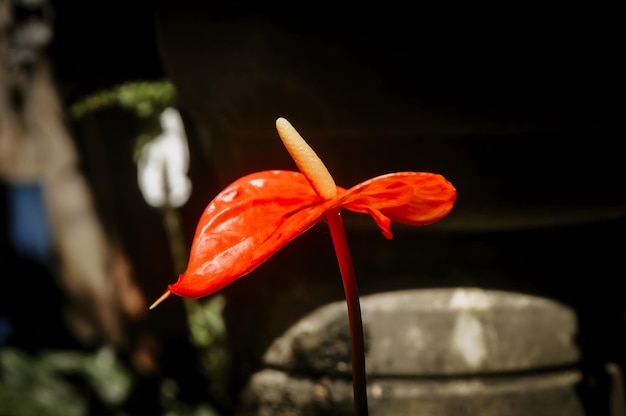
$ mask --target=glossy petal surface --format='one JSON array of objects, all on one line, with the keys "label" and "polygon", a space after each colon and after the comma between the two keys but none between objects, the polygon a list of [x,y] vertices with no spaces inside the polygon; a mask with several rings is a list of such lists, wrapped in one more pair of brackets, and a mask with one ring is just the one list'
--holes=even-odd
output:
[{"label": "glossy petal surface", "polygon": [[304,175],[299,172],[275,170],[255,173],[239,179],[219,193],[202,214],[193,240],[188,267],[175,284],[169,285],[168,290],[180,296],[196,298],[211,294],[252,271],[290,241],[318,222],[328,210],[339,206],[352,211],[370,214],[387,238],[392,238],[390,227],[392,221],[415,226],[425,225],[438,221],[450,212],[456,199],[456,190],[442,175],[418,172],[399,172],[372,178],[349,189],[337,187],[337,197],[324,201],[316,193]]},{"label": "glossy petal surface", "polygon": [[370,214],[382,230],[387,239],[392,237],[389,227],[391,221],[414,226],[421,226],[431,224],[445,217],[452,209],[456,200],[456,189],[442,175],[425,172],[397,172],[376,177],[363,182],[351,188],[342,196],[341,206],[352,211]]},{"label": "glossy petal surface", "polygon": [[323,203],[311,187],[304,176],[298,172],[276,170],[256,173],[240,178],[222,191],[215,198],[206,208],[199,221],[192,245],[187,269],[179,278],[178,282],[169,286],[170,291],[180,296],[191,297],[203,297],[218,290],[253,270],[283,246],[317,222],[325,212],[327,203]]}]

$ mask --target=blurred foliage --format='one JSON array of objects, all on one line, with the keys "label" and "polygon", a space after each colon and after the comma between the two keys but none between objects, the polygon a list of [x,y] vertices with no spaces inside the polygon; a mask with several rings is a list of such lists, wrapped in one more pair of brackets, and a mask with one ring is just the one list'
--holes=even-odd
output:
[{"label": "blurred foliage", "polygon": [[[95,352],[72,350],[53,350],[30,354],[12,346],[0,344],[0,416],[93,416],[94,406],[98,409],[98,413],[114,416],[130,416],[124,408],[138,380],[136,375],[119,359],[112,348],[102,348]],[[205,300],[185,299],[188,316],[188,326],[190,333],[190,343],[198,349],[200,370],[208,380],[207,398],[200,403],[189,403],[179,398],[179,380],[164,378],[160,380],[158,397],[145,396],[141,400],[158,400],[162,410],[161,416],[220,416],[214,404],[222,409],[231,408],[228,396],[228,381],[229,355],[226,343],[226,331],[222,316],[224,301],[222,295],[216,295]]]},{"label": "blurred foliage", "polygon": [[138,81],[125,83],[106,90],[102,90],[83,98],[70,107],[70,115],[76,118],[80,118],[89,113],[97,111],[112,106],[117,106],[132,111],[140,118],[149,118],[156,114],[160,114],[164,109],[175,104],[175,89],[172,83],[166,79],[159,81]]},{"label": "blurred foliage", "polygon": [[90,414],[88,396],[78,388],[75,380],[80,380],[101,403],[110,410],[110,415],[124,415],[120,408],[129,393],[133,382],[132,376],[116,358],[112,351],[104,348],[96,353],[73,351],[57,351],[43,352],[33,356],[13,348],[2,348],[0,352],[0,416],[33,416],[37,415],[56,416],[81,416]]},{"label": "blurred foliage", "polygon": [[139,81],[129,82],[107,89],[98,91],[75,102],[69,109],[70,116],[77,120],[89,114],[111,107],[117,107],[133,113],[142,123],[141,133],[136,138],[134,154],[134,161],[138,160],[142,147],[163,132],[160,120],[161,113],[168,107],[176,106],[176,93],[174,85],[169,80],[160,80],[158,81]]},{"label": "blurred foliage", "polygon": [[[106,413],[112,416],[130,416],[124,409],[125,402],[131,392],[135,381],[133,373],[118,360],[112,350],[104,348],[94,353],[79,351],[47,351],[32,355],[12,347],[2,347],[0,351],[0,416],[92,416],[94,401],[98,404],[100,414]],[[165,379],[160,384],[159,399],[163,408],[162,416],[220,416],[210,403],[190,404],[178,399],[178,386],[175,380]]]},{"label": "blurred foliage", "polygon": [[190,404],[178,400],[178,384],[173,380],[164,380],[161,386],[160,393],[162,409],[165,409],[162,416],[220,416],[212,406],[207,403],[201,404]]},{"label": "blurred foliage", "polygon": [[190,333],[190,339],[193,345],[199,349],[201,369],[208,380],[209,394],[212,400],[223,408],[230,408],[232,404],[229,398],[228,390],[230,386],[230,354],[228,349],[227,334],[222,314],[226,299],[219,293],[203,300],[195,299],[184,299]]},{"label": "blurred foliage", "polygon": [[[198,350],[200,371],[208,380],[207,402],[198,404],[185,403],[179,399],[179,380],[167,379],[161,380],[159,398],[164,416],[219,416],[212,403],[222,410],[232,408],[229,393],[229,384],[230,355],[227,344],[227,335],[222,313],[225,301],[221,295],[215,295],[205,299],[184,299],[189,333],[189,342]],[[135,141],[134,160],[138,160],[143,146],[163,132],[160,120],[161,113],[167,108],[176,106],[176,95],[174,85],[167,80],[128,82],[110,89],[102,90],[81,99],[69,108],[71,118],[79,119],[109,108],[115,108],[131,112],[140,121],[140,131]],[[33,375],[22,384],[13,386],[4,393],[0,392],[0,403],[6,401],[22,408],[21,412],[0,413],[0,416],[61,415],[68,416],[87,415],[87,405],[81,397],[64,379],[59,370],[51,371],[41,368],[41,359],[28,360],[24,356],[19,360]],[[184,266],[188,260],[182,238],[182,230],[177,211],[165,212],[164,222],[175,263]],[[117,382],[127,395],[132,383],[132,376],[127,373],[125,383],[112,375],[99,374],[102,378],[93,381],[95,369],[73,367],[71,371],[80,373],[84,378],[90,373],[95,388],[101,383],[113,385]],[[47,391],[46,396],[59,397],[59,403],[51,399],[37,407],[24,406],[24,400],[33,394],[37,387]],[[127,416],[118,408],[120,397],[98,390],[101,399],[106,402],[112,411],[112,416]],[[0,389],[5,390],[3,386],[6,382],[0,379]],[[9,362],[15,362],[16,358],[8,357]],[[45,385],[36,387],[40,382]],[[58,414],[55,409],[60,409]]]}]

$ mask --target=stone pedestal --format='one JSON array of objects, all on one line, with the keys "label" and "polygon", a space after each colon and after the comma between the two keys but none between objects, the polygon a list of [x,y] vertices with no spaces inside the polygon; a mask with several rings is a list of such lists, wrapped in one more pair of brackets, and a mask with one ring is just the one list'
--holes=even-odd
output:
[{"label": "stone pedestal", "polygon": [[[582,377],[577,366],[581,355],[576,344],[577,318],[570,308],[549,299],[509,292],[471,288],[392,291],[364,296],[361,302],[366,342],[366,360],[370,414],[384,416],[422,415],[427,416],[450,416],[462,414],[489,416],[584,416],[583,406],[576,392]],[[240,416],[249,415],[353,415],[349,334],[345,302],[333,302],[314,311],[300,320],[274,342],[263,357],[264,368],[253,375],[244,393]]]}]

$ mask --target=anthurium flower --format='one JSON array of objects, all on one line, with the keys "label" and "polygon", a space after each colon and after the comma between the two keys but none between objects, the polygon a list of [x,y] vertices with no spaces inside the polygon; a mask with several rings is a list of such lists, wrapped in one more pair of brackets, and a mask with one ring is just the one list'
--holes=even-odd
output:
[{"label": "anthurium flower", "polygon": [[[219,193],[207,206],[200,218],[192,244],[188,266],[176,283],[169,285],[166,291],[150,308],[153,308],[172,293],[183,297],[196,298],[210,295],[252,271],[292,240],[320,221],[330,211],[339,208],[370,215],[388,240],[392,238],[391,222],[420,226],[430,224],[444,218],[453,207],[456,197],[456,190],[442,175],[424,172],[401,172],[388,174],[369,179],[348,189],[336,186],[322,165],[311,169],[325,171],[324,175],[307,172],[310,158],[317,164],[316,154],[304,146],[305,156],[293,157],[301,171],[273,170],[253,173],[236,180]],[[299,144],[295,150],[286,145],[292,156],[304,148]]]}]

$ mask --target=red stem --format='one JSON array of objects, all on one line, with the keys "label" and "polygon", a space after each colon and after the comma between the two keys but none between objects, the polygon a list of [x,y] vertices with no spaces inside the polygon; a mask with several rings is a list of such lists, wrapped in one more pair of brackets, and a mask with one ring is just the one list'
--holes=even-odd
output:
[{"label": "red stem", "polygon": [[352,355],[352,370],[355,416],[368,416],[368,411],[366,384],[365,355],[364,338],[360,307],[359,296],[353,265],[347,241],[340,208],[336,208],[326,212],[326,218],[331,234],[342,277],[348,310]]}]

